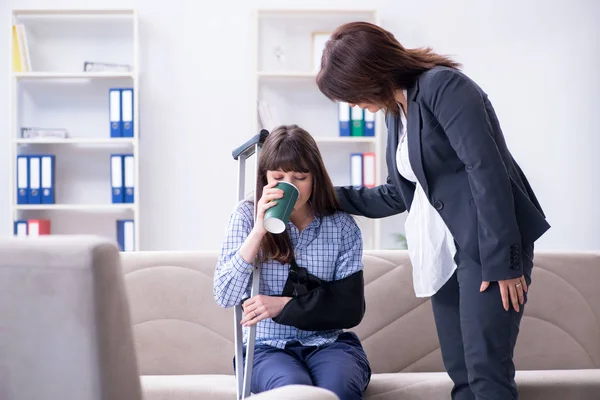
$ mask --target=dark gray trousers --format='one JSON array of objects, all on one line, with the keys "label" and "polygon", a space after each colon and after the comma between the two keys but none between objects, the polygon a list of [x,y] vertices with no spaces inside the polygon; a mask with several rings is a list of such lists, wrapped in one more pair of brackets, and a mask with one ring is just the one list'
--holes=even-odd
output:
[{"label": "dark gray trousers", "polygon": [[[481,266],[459,249],[455,258],[458,268],[449,280],[432,298],[432,305],[445,368],[454,383],[452,394],[452,400],[504,400],[519,399],[514,379],[515,371],[513,360],[513,353],[516,342],[524,306],[522,305],[518,314],[511,306],[510,311],[505,311],[502,305],[499,285],[493,281],[485,292],[480,293],[480,286],[482,281]],[[531,283],[533,245],[523,250],[523,269],[527,284]]]}]

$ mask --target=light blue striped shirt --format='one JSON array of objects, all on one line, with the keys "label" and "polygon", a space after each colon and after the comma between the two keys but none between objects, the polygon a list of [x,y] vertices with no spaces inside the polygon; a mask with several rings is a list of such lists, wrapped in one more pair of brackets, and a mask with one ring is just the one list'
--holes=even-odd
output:
[{"label": "light blue striped shirt", "polygon": [[[360,230],[352,216],[343,212],[337,212],[331,216],[317,217],[301,232],[289,221],[288,228],[296,260],[299,266],[307,268],[308,272],[326,281],[338,280],[363,269],[362,258],[363,244]],[[253,265],[245,261],[239,253],[239,249],[253,228],[253,203],[244,200],[231,215],[214,277],[214,298],[221,307],[231,307],[240,303],[243,298],[250,296]],[[256,344],[265,344],[283,349],[288,342],[300,342],[303,346],[322,345],[334,342],[343,330],[313,331],[304,331],[291,326],[281,325],[268,318],[257,323]],[[261,278],[258,293],[266,295],[281,295],[288,276],[289,264],[282,264],[274,259],[260,264]],[[244,328],[244,344],[247,339],[247,329]]]}]

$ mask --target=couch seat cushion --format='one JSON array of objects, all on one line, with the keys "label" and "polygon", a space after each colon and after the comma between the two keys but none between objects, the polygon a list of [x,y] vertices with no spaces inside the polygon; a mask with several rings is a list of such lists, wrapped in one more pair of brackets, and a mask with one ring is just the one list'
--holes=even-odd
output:
[{"label": "couch seat cushion", "polygon": [[[520,394],[520,400],[581,400],[600,399],[600,369],[588,369],[586,370],[555,370],[517,371],[516,379]],[[452,382],[446,373],[420,373],[396,373],[374,374],[365,395],[365,400],[449,400]]]},{"label": "couch seat cushion", "polygon": [[205,375],[146,375],[141,377],[142,388],[145,400],[198,400],[202,399],[219,400],[234,400],[236,397],[236,384],[234,375],[207,374]]}]

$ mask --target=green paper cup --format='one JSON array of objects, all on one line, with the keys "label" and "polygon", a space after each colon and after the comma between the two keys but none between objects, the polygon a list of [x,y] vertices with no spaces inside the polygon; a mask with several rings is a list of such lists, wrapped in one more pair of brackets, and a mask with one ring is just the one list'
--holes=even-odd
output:
[{"label": "green paper cup", "polygon": [[289,219],[299,195],[299,191],[297,187],[290,183],[283,181],[281,181],[274,187],[283,190],[283,197],[279,199],[276,199],[277,204],[274,206],[266,210],[264,218],[264,225],[266,230],[274,234],[279,234],[285,231]]}]

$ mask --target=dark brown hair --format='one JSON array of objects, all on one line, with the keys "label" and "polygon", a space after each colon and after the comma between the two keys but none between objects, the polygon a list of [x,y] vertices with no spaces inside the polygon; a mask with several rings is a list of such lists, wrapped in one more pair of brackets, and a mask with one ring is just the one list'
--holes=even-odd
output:
[{"label": "dark brown hair", "polygon": [[351,22],[338,27],[327,42],[321,60],[321,69],[317,76],[317,84],[321,92],[333,101],[342,101],[355,104],[368,103],[380,106],[389,112],[398,114],[398,107],[395,98],[395,90],[412,87],[421,73],[436,66],[445,66],[458,69],[460,65],[449,58],[435,53],[429,48],[406,49],[396,39],[393,34],[376,25],[365,22]]},{"label": "dark brown hair", "polygon": [[[276,128],[268,135],[263,145],[260,155],[257,179],[256,198],[261,199],[263,191],[263,187],[267,185],[267,171],[281,170],[285,172],[294,172],[311,173],[313,181],[312,192],[308,202],[315,216],[321,217],[333,214],[339,207],[333,184],[325,168],[320,151],[313,137],[306,131],[296,125],[284,125]],[[293,248],[287,230],[283,233],[275,235],[268,232],[264,237],[261,244],[262,260],[275,259],[283,263],[289,262],[293,253]]]}]

